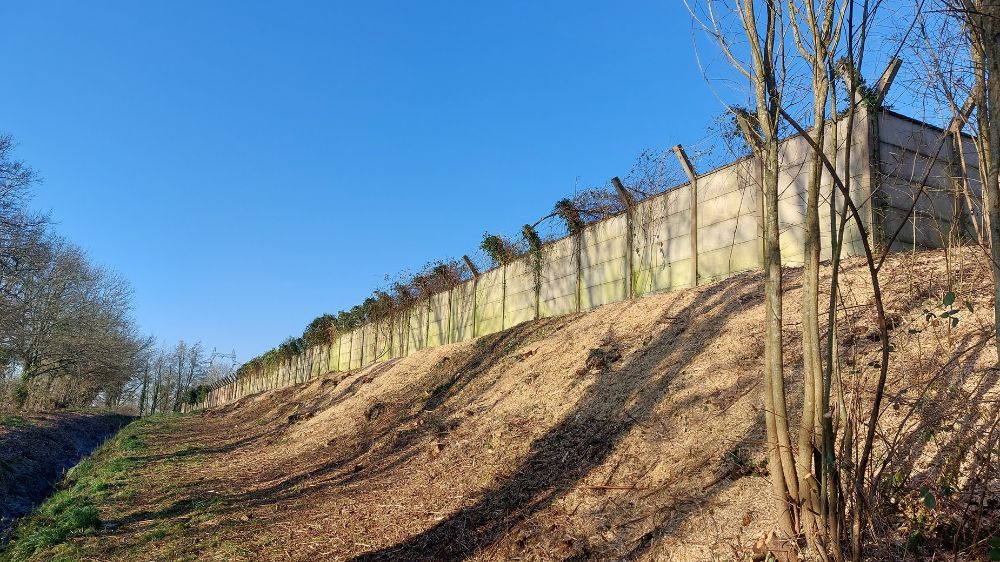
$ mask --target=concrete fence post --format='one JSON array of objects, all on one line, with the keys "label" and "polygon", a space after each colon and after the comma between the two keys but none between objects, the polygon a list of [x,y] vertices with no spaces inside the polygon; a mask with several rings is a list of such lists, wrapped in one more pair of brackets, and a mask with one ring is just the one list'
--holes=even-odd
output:
[{"label": "concrete fence post", "polygon": [[447,343],[455,343],[455,305],[452,299],[455,295],[455,287],[448,289],[448,339]]},{"label": "concrete fence post", "polygon": [[625,298],[630,299],[634,297],[633,252],[634,242],[634,211],[636,204],[635,200],[631,194],[627,190],[617,176],[612,178],[611,182],[626,210],[626,237],[624,266],[625,274]]},{"label": "concrete fence post", "polygon": [[507,265],[502,263],[501,268],[502,281],[501,294],[501,331],[506,328],[506,275]]},{"label": "concrete fence post", "polygon": [[423,340],[422,349],[427,349],[429,346],[429,335],[430,321],[433,309],[432,304],[432,299],[430,296],[427,298],[427,302],[425,310],[425,318],[423,334]]},{"label": "concrete fence post", "polygon": [[411,328],[413,305],[406,310],[406,317],[403,334],[402,335],[402,356],[404,357],[408,355],[409,347],[409,343]]},{"label": "concrete fence post", "polygon": [[472,339],[476,337],[477,312],[478,290],[478,285],[479,271],[471,260],[466,254],[461,257],[471,272],[472,278]]},{"label": "concrete fence post", "polygon": [[348,370],[351,370],[351,366],[353,363],[353,349],[354,329],[349,332],[350,336],[349,338],[348,353],[348,360],[347,364],[348,366]]},{"label": "concrete fence post", "polygon": [[365,341],[366,337],[365,330],[363,325],[357,329],[360,331],[361,336],[360,355],[359,368],[364,367],[365,355]]},{"label": "concrete fence post", "polygon": [[576,288],[576,300],[575,304],[576,312],[580,312],[582,309],[583,283],[583,268],[582,264],[583,242],[583,227],[574,236],[575,254]]},{"label": "concrete fence post", "polygon": [[690,209],[690,229],[691,275],[691,283],[695,288],[698,284],[698,201],[697,174],[681,144],[677,144],[673,150],[689,180],[690,188],[690,197],[689,201]]}]

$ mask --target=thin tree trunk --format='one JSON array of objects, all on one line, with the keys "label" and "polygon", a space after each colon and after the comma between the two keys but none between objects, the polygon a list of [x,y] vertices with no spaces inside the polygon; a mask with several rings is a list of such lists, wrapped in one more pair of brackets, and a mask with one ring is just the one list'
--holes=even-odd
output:
[{"label": "thin tree trunk", "polygon": [[987,115],[988,125],[980,128],[989,134],[984,138],[989,164],[984,182],[988,196],[988,211],[992,268],[994,279],[994,338],[1000,347],[1000,39],[1000,4],[988,0],[979,3],[982,15],[978,16],[981,23],[979,34],[982,46],[982,65],[985,71],[984,98],[987,110],[980,106],[979,111],[980,120]]},{"label": "thin tree trunk", "polygon": [[[803,405],[798,438],[798,485],[802,502],[802,513],[803,529],[810,541],[815,544],[820,527],[813,515],[820,512],[818,492],[812,460],[814,450],[819,450],[822,442],[823,382],[819,329],[819,268],[821,247],[819,217],[819,195],[823,170],[821,154],[814,154],[811,160],[809,181],[807,188],[805,226],[805,248],[802,297]],[[825,147],[826,90],[825,67],[813,78],[814,106],[814,118],[813,136],[817,146]],[[817,545],[817,550],[821,550],[821,545]]]},{"label": "thin tree trunk", "polygon": [[143,380],[139,400],[139,415],[140,417],[144,416],[145,412],[145,404],[147,396],[147,389],[149,374],[149,370],[148,366],[144,368]]}]

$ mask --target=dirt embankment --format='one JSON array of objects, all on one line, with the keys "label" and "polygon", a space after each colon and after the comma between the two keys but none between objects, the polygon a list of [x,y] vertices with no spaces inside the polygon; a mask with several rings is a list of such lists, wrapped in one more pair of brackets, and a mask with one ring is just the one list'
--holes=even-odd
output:
[{"label": "dirt embankment", "polygon": [[[143,421],[137,443],[121,451],[114,483],[94,497],[101,523],[55,547],[30,548],[29,560],[46,560],[61,552],[82,560],[181,559],[218,560],[747,560],[756,541],[774,526],[762,444],[764,439],[761,361],[764,311],[761,274],[751,273],[706,286],[609,305],[591,312],[529,322],[477,340],[438,347],[349,373],[335,373],[198,414]],[[877,458],[895,502],[873,517],[868,559],[895,560],[933,556],[949,526],[959,522],[978,556],[995,525],[1000,492],[989,452],[1000,401],[988,262],[969,252],[946,262],[942,252],[890,256],[881,275],[887,295],[893,348],[884,413],[878,422]],[[847,407],[871,403],[880,350],[866,269],[853,259],[843,271],[839,347]],[[786,376],[794,421],[801,395],[800,271],[788,270],[785,276]],[[942,298],[951,290],[959,313],[945,313]],[[880,452],[892,448],[900,453],[889,460]]]},{"label": "dirt embankment", "polygon": [[47,496],[62,474],[132,419],[127,416],[109,413],[53,412],[0,416],[0,536],[18,518],[28,513]]}]

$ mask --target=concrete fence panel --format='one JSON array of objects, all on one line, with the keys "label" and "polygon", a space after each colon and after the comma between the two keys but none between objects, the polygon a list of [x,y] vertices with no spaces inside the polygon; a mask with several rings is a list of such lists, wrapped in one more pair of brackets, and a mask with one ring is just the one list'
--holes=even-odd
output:
[{"label": "concrete fence panel", "polygon": [[339,371],[349,371],[351,368],[351,353],[353,332],[348,332],[341,335],[339,339]]},{"label": "concrete fence panel", "polygon": [[581,308],[585,310],[613,302],[624,300],[626,293],[626,243],[627,219],[625,215],[619,215],[588,226],[582,231],[581,262]]},{"label": "concrete fence panel", "polygon": [[535,257],[530,254],[511,263],[506,266],[506,285],[504,310],[502,327],[507,328],[518,324],[522,322],[535,319],[536,314],[536,288],[534,275]]},{"label": "concrete fence panel", "polygon": [[759,194],[759,185],[755,178],[752,161],[745,160],[714,171],[699,178],[698,199],[698,261],[700,276],[707,281],[719,279],[735,273],[761,267],[762,253],[759,216],[761,205]]},{"label": "concrete fence panel", "polygon": [[473,338],[475,295],[476,281],[471,280],[452,288],[452,342],[465,341]]},{"label": "concrete fence panel", "polygon": [[431,296],[429,304],[429,312],[427,346],[432,347],[449,343],[449,337],[451,317],[451,307],[450,305],[451,295],[450,291],[444,291]]},{"label": "concrete fence panel", "polygon": [[390,357],[395,358],[405,357],[407,354],[407,343],[408,337],[409,315],[408,311],[397,312],[390,320],[391,332],[391,346]]},{"label": "concrete fence panel", "polygon": [[426,347],[428,327],[428,301],[424,300],[415,304],[410,310],[407,346],[407,354],[411,354]]},{"label": "concrete fence panel", "polygon": [[482,274],[478,280],[476,296],[476,312],[475,336],[480,336],[501,331],[504,324],[503,314],[504,290],[504,267],[499,267]]},{"label": "concrete fence panel", "polygon": [[539,294],[539,317],[550,317],[575,312],[578,308],[578,284],[579,280],[578,261],[578,251],[579,236],[571,236],[554,242],[543,247],[541,264]]},{"label": "concrete fence panel", "polygon": [[634,260],[634,285],[637,295],[673,289],[692,285],[690,185],[684,185],[639,203],[634,214],[633,242]]}]

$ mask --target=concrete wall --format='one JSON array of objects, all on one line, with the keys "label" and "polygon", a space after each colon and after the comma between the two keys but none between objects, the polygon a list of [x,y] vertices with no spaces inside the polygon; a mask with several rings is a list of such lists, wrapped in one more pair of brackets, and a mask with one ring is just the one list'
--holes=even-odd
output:
[{"label": "concrete wall", "polygon": [[506,266],[506,280],[504,310],[502,322],[502,328],[506,329],[522,322],[535,319],[535,304],[536,300],[534,274],[531,255],[521,258]]},{"label": "concrete wall", "polygon": [[[762,205],[757,163],[748,158],[698,176],[695,181],[638,203],[631,211],[587,226],[580,233],[542,246],[540,263],[530,254],[414,305],[400,316],[341,335],[333,345],[309,351],[265,376],[219,388],[210,395],[210,403],[217,404],[268,388],[306,379],[331,370],[343,371],[410,354],[429,346],[443,345],[493,333],[529,320],[586,310],[634,296],[704,283],[761,266],[762,243],[760,221]],[[962,146],[970,171],[971,215],[956,199],[955,165],[960,153],[949,142],[941,143],[942,131],[885,111],[870,121],[862,118],[853,138],[848,139],[843,126],[836,133],[828,126],[827,141],[837,140],[841,155],[851,142],[851,197],[857,203],[869,239],[877,243],[902,223],[904,228],[895,247],[940,246],[950,225],[956,218],[964,229],[982,214],[976,154],[969,140]],[[811,147],[803,138],[795,137],[783,142],[779,175],[779,218],[783,263],[796,266],[804,261],[806,191],[809,181]],[[844,205],[842,195],[835,189],[829,173],[823,172],[820,197],[821,258],[830,257],[830,234]],[[845,231],[845,255],[862,253],[861,231],[850,218]],[[916,212],[908,212],[928,168],[926,193],[917,198]],[[692,255],[692,231],[697,234],[697,256]],[[842,157],[837,163],[842,176],[846,164]],[[691,213],[692,193],[697,203],[697,213]]]},{"label": "concrete wall", "polygon": [[409,317],[408,312],[403,312],[398,314],[390,320],[391,328],[391,339],[390,358],[403,357],[407,355],[407,348]]},{"label": "concrete wall", "polygon": [[480,336],[497,332],[503,329],[504,319],[503,320],[504,282],[505,267],[499,267],[482,274],[478,280],[477,292],[475,296],[476,303],[475,336]]},{"label": "concrete wall", "polygon": [[698,256],[699,282],[716,280],[738,272],[760,267],[762,251],[759,216],[761,203],[755,165],[748,159],[720,169],[698,179]]},{"label": "concrete wall", "polygon": [[450,290],[432,295],[429,300],[427,346],[432,347],[450,343],[451,315],[451,295]]},{"label": "concrete wall", "polygon": [[411,354],[426,347],[428,328],[428,301],[424,300],[416,303],[410,311],[407,338],[407,354]]},{"label": "concrete wall", "polygon": [[[941,247],[945,245],[954,226],[958,235],[968,238],[976,235],[974,225],[982,225],[982,193],[978,167],[978,156],[971,140],[966,138],[961,149],[951,136],[943,131],[890,112],[882,112],[878,119],[879,141],[876,157],[879,175],[875,180],[884,218],[884,238],[889,239],[899,230],[893,249],[914,247]],[[967,175],[962,175],[962,161],[964,157]]]},{"label": "concrete wall", "polygon": [[577,251],[581,236],[570,236],[547,245],[543,247],[543,256],[539,284],[539,317],[550,317],[578,311],[578,289]]},{"label": "concrete wall", "polygon": [[350,361],[352,345],[351,344],[353,332],[342,334],[339,338],[339,363],[338,371],[345,371],[350,370],[351,361]]},{"label": "concrete wall", "polygon": [[684,287],[692,286],[691,232],[690,199],[692,188],[689,183],[639,203],[634,214],[634,255],[636,260],[633,273],[635,290],[638,295]]},{"label": "concrete wall", "polygon": [[472,338],[473,334],[476,288],[476,280],[470,280],[452,289],[452,341],[464,341]]},{"label": "concrete wall", "polygon": [[[791,266],[802,265],[805,257],[805,227],[806,195],[812,172],[812,146],[802,137],[795,137],[782,143],[781,164],[779,175],[779,223],[783,264]],[[854,175],[850,178],[851,198],[858,206],[865,224],[866,231],[871,232],[871,182],[870,175],[871,141],[867,130],[860,129],[852,139],[850,154]],[[831,219],[831,215],[838,219],[842,214],[844,203],[842,195],[836,187],[829,172],[823,166],[820,186],[819,217],[821,248],[821,259],[829,259],[831,255],[831,229],[839,225],[839,220]],[[839,129],[835,132],[832,126],[827,126],[825,144],[836,142],[838,151],[841,156],[836,163],[839,177],[846,177],[845,157],[848,143],[846,122],[841,122]],[[863,253],[859,230],[855,222],[849,218],[845,227],[844,242],[846,255],[858,255]]]},{"label": "concrete wall", "polygon": [[623,214],[589,225],[583,229],[580,255],[581,269],[581,308],[585,310],[625,299],[626,289],[626,275],[625,266],[627,217]]}]

